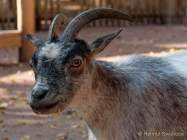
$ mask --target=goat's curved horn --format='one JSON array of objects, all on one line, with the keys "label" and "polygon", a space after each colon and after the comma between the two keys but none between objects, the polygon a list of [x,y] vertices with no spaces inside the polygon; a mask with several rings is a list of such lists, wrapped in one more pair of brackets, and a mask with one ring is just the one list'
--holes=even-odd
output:
[{"label": "goat's curved horn", "polygon": [[63,24],[67,21],[67,17],[62,13],[60,13],[56,15],[53,20],[50,26],[48,36],[48,40],[51,41],[52,41],[58,38],[57,31],[56,33],[57,29],[57,28],[59,24]]},{"label": "goat's curved horn", "polygon": [[62,33],[62,38],[59,39],[61,40],[68,41],[73,40],[81,29],[83,27],[87,24],[94,20],[100,19],[103,18],[108,18],[121,19],[131,21],[133,20],[126,14],[118,10],[113,9],[109,8],[95,8],[93,9],[92,9],[85,11],[81,13],[73,19],[72,20],[65,29],[63,35]]}]

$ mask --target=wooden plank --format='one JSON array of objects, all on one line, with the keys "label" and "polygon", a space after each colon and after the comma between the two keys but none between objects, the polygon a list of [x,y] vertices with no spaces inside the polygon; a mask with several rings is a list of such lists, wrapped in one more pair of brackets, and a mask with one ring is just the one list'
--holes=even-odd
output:
[{"label": "wooden plank", "polygon": [[[34,34],[35,30],[35,0],[21,0],[22,10],[21,14],[19,10],[18,13],[19,14],[23,15],[22,16],[22,29],[21,27],[22,33],[22,37],[29,33],[32,34]],[[20,60],[24,62],[28,61],[31,57],[33,53],[34,49],[34,47],[28,42],[23,39],[22,40],[22,45],[21,49]]]},{"label": "wooden plank", "polygon": [[1,31],[0,34],[0,43],[1,41],[0,46],[0,48],[5,48],[16,47],[20,47],[21,45],[22,40],[21,37],[21,32],[16,30],[17,31],[13,30],[7,30],[5,31]]},{"label": "wooden plank", "polygon": [[20,31],[22,30],[22,7],[21,0],[17,0],[17,5],[16,3],[17,7],[17,30]]},{"label": "wooden plank", "polygon": [[187,23],[187,1],[185,1],[184,4],[184,15],[183,22],[186,27]]},{"label": "wooden plank", "polygon": [[165,19],[167,24],[170,24],[174,22],[174,18],[176,11],[176,0],[167,0],[166,2],[165,13],[165,17],[166,15]]},{"label": "wooden plank", "polygon": [[1,14],[2,18],[1,16],[2,22],[2,29],[5,30],[6,29],[6,25],[5,21],[6,15],[5,10],[6,6],[3,2],[3,0],[1,4],[2,4],[2,8],[1,6],[2,10],[1,8],[2,16]]},{"label": "wooden plank", "polygon": [[3,28],[3,2],[0,0],[0,30],[4,29]]},{"label": "wooden plank", "polygon": [[[43,4],[38,8],[37,6],[37,14],[41,16],[42,17],[43,27],[47,27],[47,28],[40,28],[38,29],[44,30],[48,29],[48,26],[49,21],[47,21],[53,17],[56,12],[62,10],[69,15],[74,15],[75,13],[74,11],[73,13],[64,8],[68,5],[73,4],[80,2],[79,3],[81,7],[80,11],[76,11],[77,13],[86,9],[96,7],[111,7],[125,11],[129,11],[128,12],[137,22],[137,24],[149,24],[156,23],[156,24],[169,22],[173,23],[177,22],[178,23],[182,23],[182,17],[184,22],[185,19],[186,21],[186,11],[187,11],[185,7],[186,0],[152,0],[154,1],[148,0],[41,0],[36,2],[38,6],[40,2],[41,3]],[[100,20],[99,22],[97,21],[90,24],[92,26],[99,26],[97,25],[106,26],[120,26],[128,23],[123,21],[118,21],[108,20],[104,19],[106,20]],[[0,4],[0,11],[2,6]],[[37,21],[39,22],[39,20],[37,17]]]},{"label": "wooden plank", "polygon": [[17,4],[16,6],[17,0],[13,0],[12,3],[11,7],[12,5],[13,16],[14,20],[13,23],[13,27],[14,25],[13,29],[16,29],[18,21],[18,18],[16,18],[17,16]]}]

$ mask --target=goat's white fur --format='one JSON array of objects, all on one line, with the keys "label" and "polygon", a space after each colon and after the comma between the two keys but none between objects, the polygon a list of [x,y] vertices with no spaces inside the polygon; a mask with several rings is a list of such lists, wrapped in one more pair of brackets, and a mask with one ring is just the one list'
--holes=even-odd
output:
[{"label": "goat's white fur", "polygon": [[168,60],[176,69],[180,73],[185,77],[187,78],[187,50],[185,51],[177,52],[177,53],[170,55],[166,56],[166,60],[167,58]]},{"label": "goat's white fur", "polygon": [[93,133],[89,127],[88,128],[88,140],[97,140],[95,135]]},{"label": "goat's white fur", "polygon": [[44,49],[42,51],[43,55],[50,59],[56,58],[60,53],[60,49],[57,45],[57,47],[54,46],[57,44],[53,43],[49,43],[51,44],[46,44],[46,47],[41,48]]}]

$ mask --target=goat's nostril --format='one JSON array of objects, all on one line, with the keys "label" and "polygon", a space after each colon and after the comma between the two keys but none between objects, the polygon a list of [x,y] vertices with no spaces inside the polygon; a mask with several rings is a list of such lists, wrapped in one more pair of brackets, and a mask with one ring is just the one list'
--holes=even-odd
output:
[{"label": "goat's nostril", "polygon": [[32,91],[32,95],[33,99],[37,100],[41,100],[44,99],[48,92],[48,89],[42,89],[38,90],[34,90]]}]

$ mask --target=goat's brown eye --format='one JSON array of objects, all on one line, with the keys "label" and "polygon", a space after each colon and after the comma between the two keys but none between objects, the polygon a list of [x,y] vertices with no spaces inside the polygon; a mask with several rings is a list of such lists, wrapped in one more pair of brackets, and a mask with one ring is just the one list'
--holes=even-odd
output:
[{"label": "goat's brown eye", "polygon": [[82,62],[82,58],[77,56],[78,57],[75,57],[72,61],[71,66],[76,68],[77,67],[81,66]]}]

